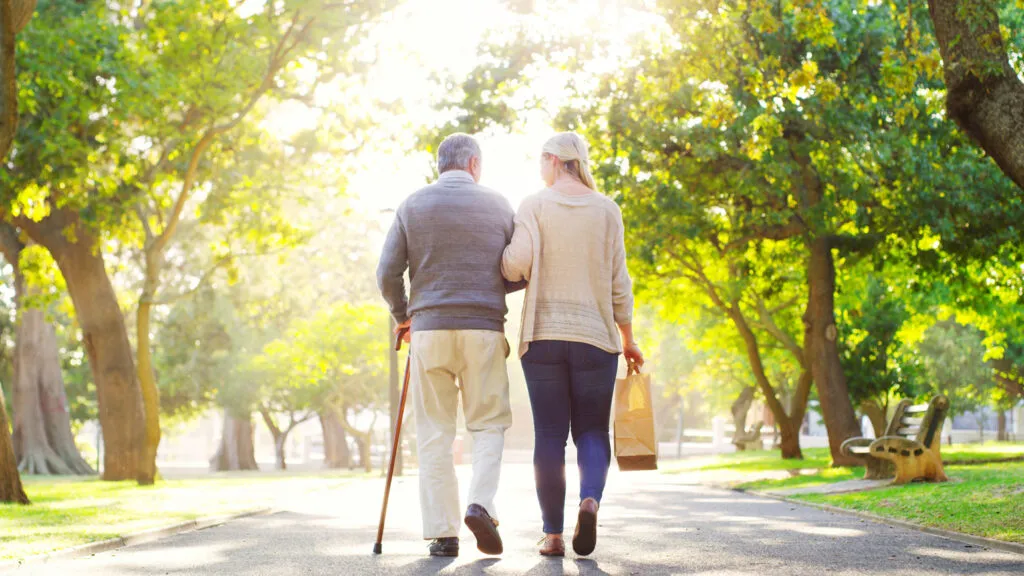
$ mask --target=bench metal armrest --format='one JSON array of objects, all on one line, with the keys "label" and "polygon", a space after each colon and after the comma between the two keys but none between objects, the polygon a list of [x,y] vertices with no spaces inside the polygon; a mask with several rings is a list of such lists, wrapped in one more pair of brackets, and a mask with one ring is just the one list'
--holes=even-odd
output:
[{"label": "bench metal armrest", "polygon": [[842,455],[858,457],[863,456],[862,454],[854,454],[849,450],[855,447],[866,447],[871,445],[874,440],[875,439],[863,437],[857,437],[853,438],[850,438],[843,442],[840,450]]}]

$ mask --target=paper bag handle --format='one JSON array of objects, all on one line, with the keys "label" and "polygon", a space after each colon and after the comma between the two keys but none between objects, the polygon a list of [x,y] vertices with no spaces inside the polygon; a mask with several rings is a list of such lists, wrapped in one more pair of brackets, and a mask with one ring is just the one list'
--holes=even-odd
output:
[{"label": "paper bag handle", "polygon": [[631,360],[627,360],[628,369],[627,374],[629,376],[636,375],[640,375],[640,368],[637,363]]}]

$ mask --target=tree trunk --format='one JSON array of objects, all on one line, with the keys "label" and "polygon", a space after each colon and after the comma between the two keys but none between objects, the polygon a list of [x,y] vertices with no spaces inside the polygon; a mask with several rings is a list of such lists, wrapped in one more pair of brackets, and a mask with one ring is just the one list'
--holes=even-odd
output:
[{"label": "tree trunk", "polygon": [[343,408],[337,411],[336,418],[347,434],[353,437],[357,444],[360,460],[360,464],[366,472],[372,472],[373,464],[371,460],[371,453],[372,435],[373,427],[376,421],[376,416],[369,430],[365,432],[359,430],[350,425],[346,418],[348,410]]},{"label": "tree trunk", "polygon": [[[35,7],[35,0],[0,0],[0,162],[5,161],[12,146],[17,130],[18,119],[17,80],[16,71],[15,36],[28,22]],[[30,503],[22,486],[15,455],[10,425],[2,390],[0,390],[0,502]]]},{"label": "tree trunk", "polygon": [[287,470],[285,447],[287,436],[291,428],[283,430],[275,423],[272,416],[266,408],[260,407],[260,413],[272,436],[274,442],[275,452],[275,470]]},{"label": "tree trunk", "polygon": [[[787,414],[765,372],[756,336],[751,329],[745,318],[737,306],[734,305],[726,309],[728,314],[739,331],[747,353],[748,360],[767,405],[775,417],[780,429],[780,434],[784,435],[783,444],[787,446],[782,453],[783,458],[789,458],[802,459],[802,452],[799,446],[799,435],[792,433],[803,414],[807,396],[802,389],[797,396],[792,415]],[[807,377],[801,376],[803,387],[809,390],[809,381]],[[803,406],[800,406],[799,398],[804,398]]]},{"label": "tree trunk", "polygon": [[1007,415],[1005,410],[999,410],[997,417],[997,441],[1006,441],[1009,439],[1007,431]]},{"label": "tree trunk", "polygon": [[880,438],[885,434],[887,426],[887,416],[885,411],[876,400],[867,400],[861,403],[861,410],[869,419],[876,438]]},{"label": "tree trunk", "polygon": [[351,465],[351,456],[345,431],[333,411],[326,410],[318,414],[323,433],[324,455],[325,468],[348,469]]},{"label": "tree trunk", "polygon": [[747,414],[752,403],[755,391],[755,387],[749,386],[743,390],[731,406],[731,412],[733,417],[734,429],[733,441],[735,442],[739,437],[745,435]]},{"label": "tree trunk", "polygon": [[9,503],[30,504],[29,500],[23,489],[14,452],[9,421],[2,389],[0,389],[0,502]]},{"label": "tree trunk", "polygon": [[287,470],[286,457],[286,434],[281,433],[274,437],[275,455],[275,470]]},{"label": "tree trunk", "polygon": [[1024,190],[1024,85],[1010,64],[1000,29],[998,14],[999,3],[992,0],[929,0],[928,4],[942,58],[947,92],[946,103],[949,116],[994,159],[1002,171]]},{"label": "tree trunk", "polygon": [[827,430],[833,466],[855,466],[860,465],[856,458],[845,456],[840,452],[841,444],[848,438],[859,436],[860,431],[849,394],[846,378],[841,366],[837,342],[838,334],[834,314],[835,273],[831,246],[828,238],[822,237],[810,240],[811,255],[808,270],[809,299],[805,316],[805,345],[813,379],[817,387],[823,418]]},{"label": "tree trunk", "polygon": [[360,464],[367,473],[372,472],[373,466],[371,452],[371,441],[370,434],[368,433],[363,436],[357,436],[356,438],[360,459]]},{"label": "tree trunk", "polygon": [[17,132],[18,118],[16,55],[16,36],[28,23],[36,6],[36,0],[0,0],[0,161],[5,160],[12,146]]},{"label": "tree trunk", "polygon": [[777,426],[779,431],[779,446],[783,459],[802,459],[802,452],[800,446],[800,432],[799,423],[788,419],[784,421],[777,422]]},{"label": "tree trunk", "polygon": [[231,414],[229,410],[224,410],[221,443],[216,453],[210,460],[211,471],[226,471],[255,470],[259,469],[254,456],[253,423],[249,414],[242,417],[237,417]]},{"label": "tree trunk", "polygon": [[16,34],[13,19],[13,0],[0,0],[0,160],[5,161],[12,147],[17,132],[18,118],[17,80],[16,67],[15,38]]},{"label": "tree trunk", "polygon": [[144,419],[141,394],[137,380],[130,342],[127,336],[123,315],[104,265],[97,238],[80,223],[77,213],[53,207],[49,216],[37,223],[23,217],[16,219],[16,224],[37,242],[48,249],[60,268],[73,302],[96,387],[99,413],[105,451],[102,479],[107,480],[137,479],[142,483],[151,483],[152,479],[139,474],[138,463],[144,439]]},{"label": "tree trunk", "polygon": [[26,285],[19,265],[21,253],[24,247],[17,230],[9,224],[0,221],[0,250],[14,271],[15,300],[18,312],[12,380],[14,415],[13,446],[21,472],[29,474],[73,474],[90,475],[95,473],[80,455],[71,430],[56,333],[54,326],[46,321],[43,310],[24,308]]},{"label": "tree trunk", "polygon": [[139,464],[141,476],[150,484],[155,480],[157,452],[161,438],[159,415],[159,394],[152,362],[150,330],[151,311],[156,292],[162,255],[158,253],[154,255],[147,250],[145,256],[146,265],[143,290],[138,302],[137,313],[137,339],[136,344],[138,364],[137,369],[145,421],[145,436]]},{"label": "tree trunk", "polygon": [[15,347],[14,376],[14,446],[21,472],[28,474],[89,475],[96,473],[78,451],[71,428],[54,326],[45,321],[44,312],[35,308],[20,311]]}]

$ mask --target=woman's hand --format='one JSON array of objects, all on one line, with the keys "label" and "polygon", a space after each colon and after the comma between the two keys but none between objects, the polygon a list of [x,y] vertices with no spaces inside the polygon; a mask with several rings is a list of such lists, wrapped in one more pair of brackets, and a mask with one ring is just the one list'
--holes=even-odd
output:
[{"label": "woman's hand", "polygon": [[644,363],[644,357],[642,351],[636,342],[629,342],[624,347],[624,351],[623,353],[627,361],[631,365],[635,365],[638,369],[643,367]]}]

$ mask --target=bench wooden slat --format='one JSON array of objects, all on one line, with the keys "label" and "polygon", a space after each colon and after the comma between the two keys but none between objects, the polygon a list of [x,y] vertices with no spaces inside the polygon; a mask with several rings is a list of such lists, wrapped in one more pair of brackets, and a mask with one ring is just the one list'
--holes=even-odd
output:
[{"label": "bench wooden slat", "polygon": [[902,426],[898,431],[898,435],[906,437],[913,437],[917,435],[921,430],[921,426]]},{"label": "bench wooden slat", "polygon": [[869,446],[857,446],[849,448],[849,452],[855,454],[869,454],[870,450]]},{"label": "bench wooden slat", "polygon": [[924,419],[923,415],[916,417],[903,417],[899,420],[901,425],[920,425]]},{"label": "bench wooden slat", "polygon": [[921,405],[916,405],[907,407],[904,412],[910,414],[920,414],[928,411],[929,405],[927,404],[923,404]]}]

